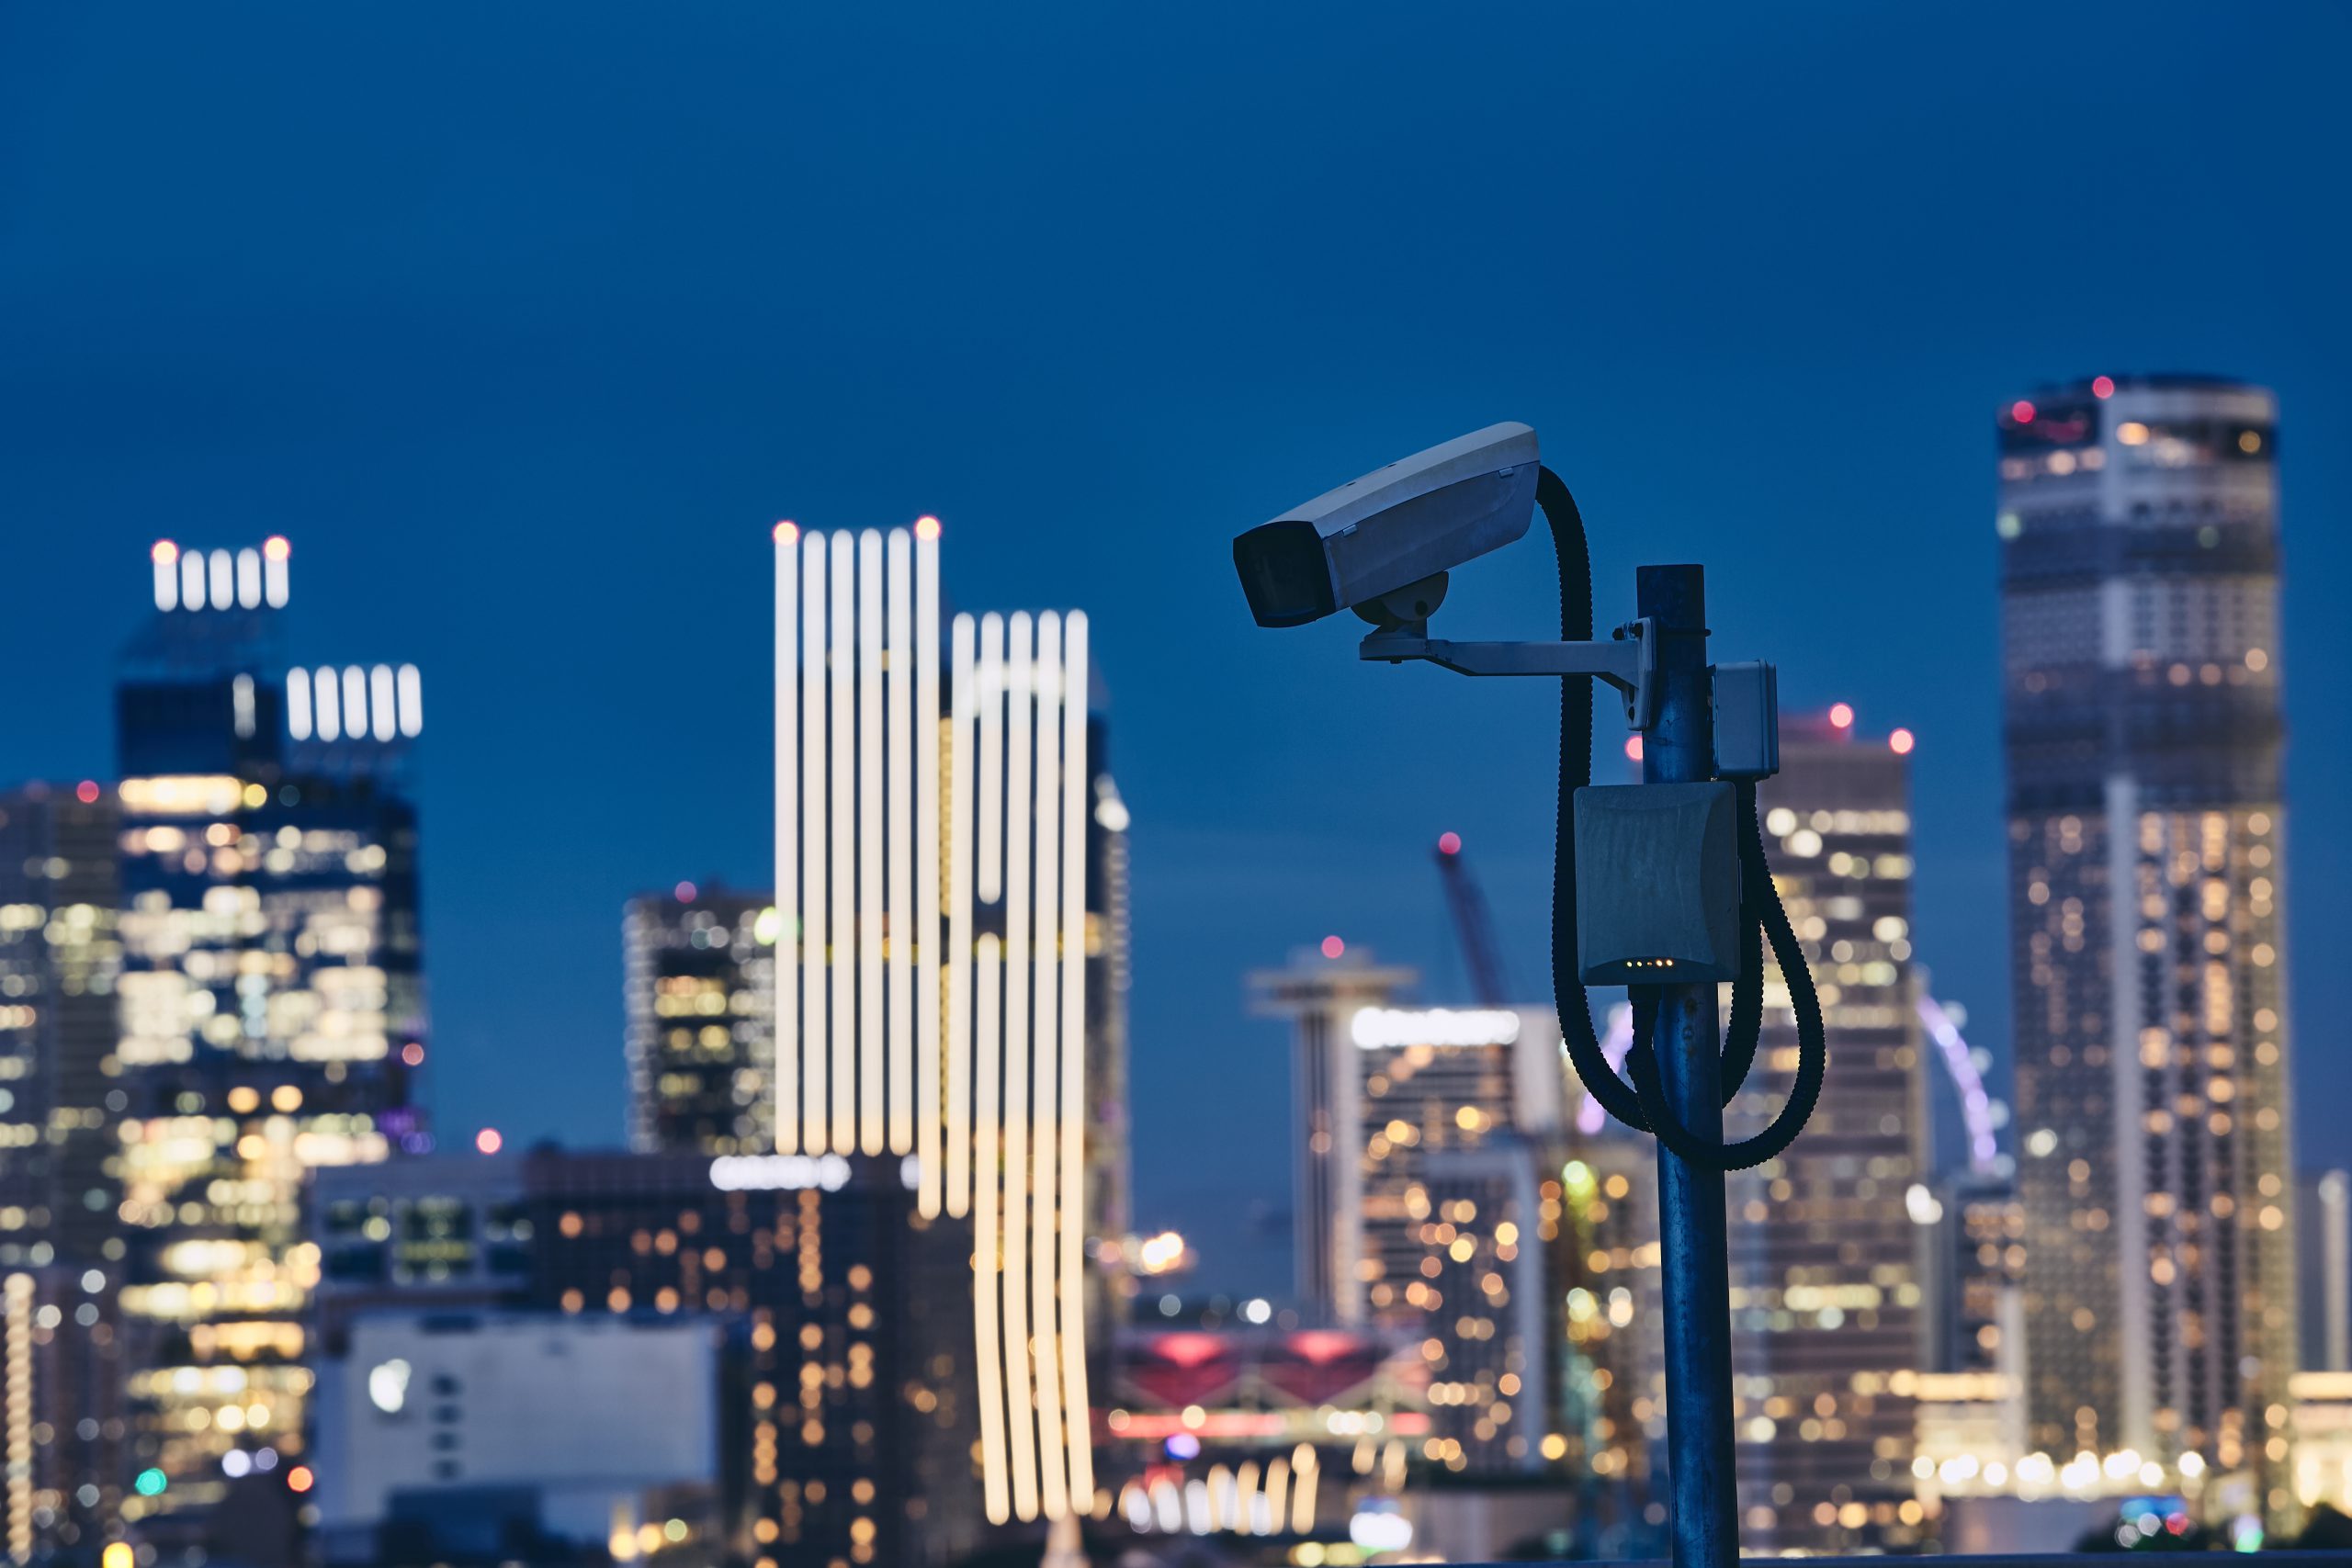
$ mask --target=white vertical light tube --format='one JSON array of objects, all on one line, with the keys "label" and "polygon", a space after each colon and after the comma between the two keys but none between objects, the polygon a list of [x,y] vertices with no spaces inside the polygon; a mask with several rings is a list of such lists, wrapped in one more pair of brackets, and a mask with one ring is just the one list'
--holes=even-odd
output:
[{"label": "white vertical light tube", "polygon": [[778,522],[773,531],[774,551],[774,881],[777,923],[774,953],[773,1061],[773,1134],[776,1152],[796,1154],[800,1142],[797,1008],[799,915],[797,855],[799,822],[798,733],[798,530],[791,522]]},{"label": "white vertical light tube", "polygon": [[950,868],[946,890],[948,916],[944,1182],[946,1213],[959,1217],[967,1213],[972,1187],[971,1062],[973,863],[974,731],[976,718],[975,622],[969,614],[954,617],[951,637],[949,779]]},{"label": "white vertical light tube", "polygon": [[1058,1212],[1061,1225],[1057,1268],[1070,1487],[1075,1507],[1089,1506],[1094,1491],[1083,1291],[1086,1160],[1084,1131],[1088,1121],[1086,997],[1086,856],[1091,782],[1089,754],[1090,639],[1088,616],[1074,610],[1066,619],[1061,680],[1062,761],[1060,943],[1060,1137]]},{"label": "white vertical light tube", "polygon": [[1296,1446],[1293,1455],[1294,1485],[1292,1527],[1295,1533],[1303,1536],[1312,1534],[1315,1526],[1319,1464],[1316,1450],[1308,1444],[1302,1442]]},{"label": "white vertical light tube", "polygon": [[[910,728],[910,682],[913,666],[911,536],[903,528],[888,533],[885,592],[886,873],[888,882],[886,941],[888,991],[888,1061],[887,1076],[888,1145],[891,1154],[913,1153],[915,1108],[912,946],[917,934],[911,910],[914,899],[913,733]],[[936,1108],[930,1108],[926,1119],[935,1119]]]},{"label": "white vertical light tube", "polygon": [[856,1152],[855,996],[854,966],[856,941],[854,923],[854,535],[842,530],[832,536],[831,558],[830,696],[831,711],[831,997],[832,1060],[830,1150],[843,1155]]},{"label": "white vertical light tube", "polygon": [[281,536],[272,536],[265,541],[262,550],[264,564],[264,597],[268,607],[280,608],[288,604],[290,547],[288,541]]},{"label": "white vertical light tube", "polygon": [[978,677],[979,701],[978,862],[975,890],[979,903],[997,903],[1002,898],[1003,766],[1001,716],[1004,695],[1003,666],[1005,626],[1001,616],[991,613],[981,617]]},{"label": "white vertical light tube", "polygon": [[287,681],[288,734],[296,740],[308,739],[312,732],[312,719],[310,673],[305,670],[297,668],[288,671]]},{"label": "white vertical light tube", "polygon": [[236,596],[239,606],[249,609],[259,607],[262,598],[261,558],[256,550],[247,547],[239,550],[235,557]]},{"label": "white vertical light tube", "polygon": [[334,741],[340,738],[341,732],[338,677],[331,668],[321,667],[314,676],[314,697],[316,708],[316,733],[322,741]]},{"label": "white vertical light tube", "polygon": [[940,648],[937,580],[939,527],[936,519],[924,516],[915,524],[914,688],[914,921],[910,942],[915,971],[916,1117],[919,1212],[928,1217],[940,1213],[942,1179],[940,879]]},{"label": "white vertical light tube", "polygon": [[422,710],[421,698],[421,675],[417,666],[405,664],[399,668],[397,674],[397,693],[400,734],[413,739],[421,733]]},{"label": "white vertical light tube", "polygon": [[[1004,1416],[1006,1403],[1003,1337],[999,1324],[1001,1236],[998,1201],[999,1102],[999,1008],[1000,943],[992,933],[979,937],[978,947],[976,1099],[979,1158],[974,1197],[976,1380],[982,1448],[985,1510],[991,1522],[1003,1525],[1011,1517]],[[1025,1402],[1025,1387],[1015,1379],[1012,1393]]]},{"label": "white vertical light tube", "polygon": [[390,666],[377,665],[369,672],[369,707],[372,733],[378,741],[390,741],[396,736],[395,673]]},{"label": "white vertical light tube", "polygon": [[356,740],[365,739],[368,731],[367,671],[356,665],[345,667],[342,674],[342,712],[345,733]]},{"label": "white vertical light tube", "polygon": [[1033,802],[1013,801],[1013,811],[1032,813],[1035,825],[1035,937],[1033,953],[1035,1037],[1031,1305],[1036,1357],[1037,1411],[1042,1508],[1048,1518],[1059,1518],[1069,1512],[1058,1337],[1056,1332],[1056,1203],[1059,1191],[1056,1179],[1060,1041],[1056,1032],[1059,812],[1058,728],[1055,721],[1060,660],[1060,619],[1050,610],[1038,616],[1032,682],[1036,711]]},{"label": "white vertical light tube", "polygon": [[239,738],[252,738],[255,729],[255,687],[252,674],[240,672],[233,677],[232,684],[232,728]]},{"label": "white vertical light tube", "polygon": [[886,1133],[885,1111],[884,808],[883,633],[883,543],[879,531],[868,528],[859,535],[857,642],[858,908],[859,1148],[869,1156],[883,1153]]},{"label": "white vertical light tube", "polygon": [[1029,1267],[1028,1117],[1032,1045],[1029,1015],[1032,876],[1029,838],[1029,793],[1033,733],[1032,622],[1026,612],[1015,612],[1008,621],[1006,774],[1003,795],[1005,810],[1004,1175],[1007,1377],[1014,1396],[1009,1408],[1014,1509],[1022,1519],[1035,1518],[1038,1504],[1027,1287]]},{"label": "white vertical light tube", "polygon": [[802,1148],[811,1155],[827,1151],[827,1061],[826,968],[831,937],[827,899],[825,597],[827,547],[824,536],[811,532],[803,544],[800,671],[802,726],[801,832],[803,872],[801,902],[802,1021],[799,1042],[803,1084]]},{"label": "white vertical light tube", "polygon": [[232,607],[235,601],[233,559],[230,552],[226,548],[211,550],[209,558],[209,583],[210,603],[213,608],[223,610]]},{"label": "white vertical light tube", "polygon": [[201,551],[190,550],[181,555],[179,561],[181,579],[181,600],[188,610],[203,610],[206,606],[205,580],[205,560]]},{"label": "white vertical light tube", "polygon": [[177,608],[180,597],[178,564],[179,551],[171,540],[159,540],[151,548],[154,603],[158,610],[168,612]]}]

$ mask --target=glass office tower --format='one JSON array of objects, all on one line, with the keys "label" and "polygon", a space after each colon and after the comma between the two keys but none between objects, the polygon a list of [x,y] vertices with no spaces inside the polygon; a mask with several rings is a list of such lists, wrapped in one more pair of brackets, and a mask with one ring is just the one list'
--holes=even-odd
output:
[{"label": "glass office tower", "polygon": [[2120,1455],[2208,1499],[2208,1512],[2280,1515],[2286,1508],[2288,1382],[2298,1347],[2284,959],[2276,405],[2267,389],[2209,377],[2098,377],[2018,397],[1997,413],[2012,930],[2030,1443],[2059,1461]]},{"label": "glass office tower", "polygon": [[413,666],[287,667],[281,643],[290,549],[276,537],[256,548],[197,552],[162,541],[153,549],[154,613],[124,654],[118,687],[121,970],[116,1058],[122,1105],[115,1165],[127,1250],[120,1300],[133,1371],[129,1382],[132,1491],[123,1508],[153,1539],[203,1538],[202,1509],[224,1496],[226,1479],[300,1451],[308,1351],[301,1314],[317,1276],[316,1248],[303,1235],[299,1202],[305,1174],[320,1167],[370,1162],[425,1142],[411,1103],[411,1080],[427,1051],[418,911],[417,820],[405,767],[421,720],[421,687]]},{"label": "glass office tower", "polygon": [[[1781,895],[1819,992],[1833,1059],[1819,1105],[1799,1140],[1780,1157],[1728,1179],[1735,1381],[1738,1399],[1743,1538],[1751,1551],[1899,1549],[1917,1541],[1925,1517],[1910,1477],[1920,1300],[1915,1232],[1905,1196],[1921,1171],[1925,1082],[1912,963],[1908,733],[1864,740],[1842,705],[1823,717],[1783,721],[1781,773],[1759,788],[1765,839]],[[1796,1060],[1796,1037],[1779,967],[1768,959],[1765,1021],[1756,1072],[1731,1108],[1740,1125],[1753,1128],[1778,1108]]]}]

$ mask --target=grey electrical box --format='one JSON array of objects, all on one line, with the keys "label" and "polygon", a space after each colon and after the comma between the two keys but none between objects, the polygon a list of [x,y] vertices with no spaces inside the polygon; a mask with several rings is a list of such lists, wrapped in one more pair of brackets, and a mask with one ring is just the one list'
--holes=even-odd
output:
[{"label": "grey electrical box", "polygon": [[1574,821],[1579,975],[1587,985],[1630,985],[1720,982],[1736,978],[1738,961],[1739,871],[1735,790],[1730,783],[1717,782],[1585,787],[1575,792]]},{"label": "grey electrical box", "polygon": [[1779,772],[1776,668],[1769,662],[1741,662],[1714,666],[1713,682],[1715,771],[1720,778],[1754,780],[1771,776]]}]

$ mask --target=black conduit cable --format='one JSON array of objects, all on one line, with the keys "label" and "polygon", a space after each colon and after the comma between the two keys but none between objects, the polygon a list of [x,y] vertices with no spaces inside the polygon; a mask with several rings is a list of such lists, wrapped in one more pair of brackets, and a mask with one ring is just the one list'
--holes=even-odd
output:
[{"label": "black conduit cable", "polygon": [[[1638,1093],[1611,1068],[1595,1034],[1577,960],[1573,798],[1576,791],[1590,783],[1591,683],[1586,676],[1561,677],[1560,756],[1553,901],[1553,978],[1564,1043],[1578,1077],[1609,1114],[1637,1130],[1650,1130]],[[1590,641],[1592,635],[1590,565],[1585,526],[1569,488],[1547,467],[1539,468],[1537,497],[1555,541],[1560,589],[1562,642]]]},{"label": "black conduit cable", "polygon": [[[1687,1160],[1733,1170],[1769,1161],[1792,1143],[1816,1105],[1826,1065],[1826,1041],[1816,993],[1770,877],[1750,781],[1736,785],[1743,820],[1741,947],[1727,1040],[1719,1071],[1722,1102],[1728,1104],[1748,1076],[1761,1034],[1762,941],[1768,933],[1790,989],[1801,1040],[1797,1077],[1782,1112],[1765,1132],[1730,1146],[1708,1145],[1690,1137],[1668,1112],[1652,1045],[1657,1002],[1655,987],[1629,987],[1634,1011],[1634,1043],[1626,1062],[1634,1081],[1630,1086],[1610,1065],[1595,1033],[1577,957],[1573,796],[1590,782],[1591,686],[1582,676],[1562,678],[1559,788],[1555,829],[1552,977],[1566,1050],[1584,1086],[1611,1115],[1636,1130],[1656,1132],[1672,1151]],[[1588,539],[1579,510],[1565,481],[1547,467],[1539,468],[1537,499],[1552,532],[1560,575],[1562,641],[1592,640],[1591,584]]]}]

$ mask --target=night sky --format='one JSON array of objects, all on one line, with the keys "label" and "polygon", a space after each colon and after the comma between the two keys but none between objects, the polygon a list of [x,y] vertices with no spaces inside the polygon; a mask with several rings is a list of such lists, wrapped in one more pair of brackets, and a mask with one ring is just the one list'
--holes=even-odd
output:
[{"label": "night sky", "polygon": [[[1704,561],[1719,656],[1774,659],[1788,705],[1853,702],[1868,732],[1917,731],[1918,953],[1996,1052],[2007,1041],[1993,515],[1993,410],[2046,378],[2182,368],[2267,382],[2282,400],[2296,1074],[2303,1160],[2351,1162],[2351,1011],[2352,796],[2352,633],[2335,599],[2352,584],[2352,310],[2346,302],[2348,13],[2341,5],[1631,8],[1582,6],[814,6],[760,5],[0,6],[0,779],[109,773],[111,655],[148,609],[146,545],[292,539],[298,654],[420,663],[433,1106],[444,1132],[611,1144],[622,1132],[620,917],[625,896],[685,879],[767,880],[769,525],[883,526],[937,513],[957,606],[1087,608],[1111,695],[1112,761],[1136,820],[1133,1070],[1140,1218],[1195,1232],[1212,1282],[1280,1290],[1277,1220],[1287,1201],[1284,1036],[1244,1013],[1241,975],[1333,931],[1462,987],[1428,847],[1441,829],[1463,832],[1528,994],[1545,975],[1554,708],[1546,687],[1356,664],[1353,622],[1258,632],[1230,576],[1229,536],[1359,471],[1494,419],[1532,422],[1591,520],[1601,624],[1630,615],[1635,562]],[[1458,576],[1442,633],[1544,636],[1554,623],[1553,563],[1540,532]]]}]

